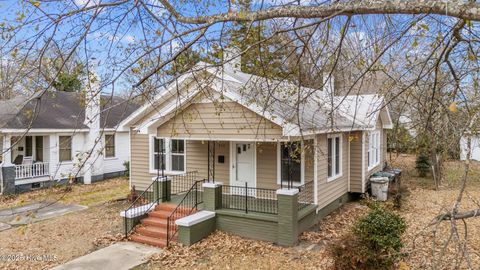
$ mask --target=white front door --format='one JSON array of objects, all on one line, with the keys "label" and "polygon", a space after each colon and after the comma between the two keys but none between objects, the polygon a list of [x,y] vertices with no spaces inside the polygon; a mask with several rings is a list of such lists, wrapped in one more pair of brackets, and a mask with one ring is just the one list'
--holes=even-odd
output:
[{"label": "white front door", "polygon": [[232,170],[230,182],[232,186],[243,186],[247,183],[248,187],[255,187],[255,150],[256,145],[252,142],[232,142]]}]

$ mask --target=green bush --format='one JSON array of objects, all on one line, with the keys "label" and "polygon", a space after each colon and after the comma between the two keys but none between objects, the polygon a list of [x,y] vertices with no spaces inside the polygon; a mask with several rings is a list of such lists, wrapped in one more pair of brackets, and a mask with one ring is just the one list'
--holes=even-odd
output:
[{"label": "green bush", "polygon": [[400,251],[403,246],[401,239],[401,235],[405,232],[406,226],[405,221],[399,216],[392,212],[376,206],[365,216],[355,223],[352,232],[342,239],[339,243],[334,246],[335,263],[336,269],[391,269],[402,256]]},{"label": "green bush", "polygon": [[429,158],[424,154],[422,153],[418,155],[416,161],[416,168],[418,173],[420,177],[426,177],[427,174],[430,170],[430,163]]}]

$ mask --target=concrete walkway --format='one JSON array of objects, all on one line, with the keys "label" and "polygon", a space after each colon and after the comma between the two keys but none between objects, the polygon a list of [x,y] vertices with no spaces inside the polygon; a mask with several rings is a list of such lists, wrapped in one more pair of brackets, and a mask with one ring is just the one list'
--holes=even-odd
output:
[{"label": "concrete walkway", "polygon": [[161,253],[161,249],[132,242],[120,242],[75,259],[62,265],[52,268],[52,270],[95,270],[99,269],[106,270],[127,270],[139,265],[145,263],[150,256],[156,253]]},{"label": "concrete walkway", "polygon": [[78,205],[70,205],[59,203],[43,202],[41,203],[35,203],[23,206],[10,208],[6,209],[0,210],[0,222],[6,223],[13,226],[18,225],[22,225],[27,224],[60,216],[65,214],[82,210],[89,207]]}]

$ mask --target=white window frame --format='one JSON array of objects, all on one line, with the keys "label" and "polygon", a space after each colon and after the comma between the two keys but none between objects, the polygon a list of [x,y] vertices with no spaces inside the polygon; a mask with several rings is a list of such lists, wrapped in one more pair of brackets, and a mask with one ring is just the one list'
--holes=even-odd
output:
[{"label": "white window frame", "polygon": [[[327,137],[326,145],[327,149],[327,160],[326,158],[327,164],[327,182],[330,182],[335,180],[343,176],[343,138],[342,134],[329,134]],[[328,177],[328,139],[332,139],[332,167],[332,175]],[[337,174],[335,173],[336,163],[335,157],[336,155],[336,149],[335,144],[336,138],[339,138],[339,169],[339,173]]]},{"label": "white window frame", "polygon": [[374,168],[380,164],[380,148],[381,136],[380,131],[377,130],[369,132],[369,143],[367,156],[368,160],[368,170],[370,170]]},{"label": "white window frame", "polygon": [[[187,140],[180,138],[174,138],[158,137],[154,135],[149,135],[149,172],[156,175],[157,171],[154,167],[154,139],[163,139],[165,144],[165,173],[170,174],[181,174],[186,172],[187,168]],[[172,140],[184,140],[184,171],[173,171],[171,168],[172,164],[172,160],[171,158],[172,154],[172,150],[171,143]],[[180,154],[173,154],[176,155],[182,155]]]},{"label": "white window frame", "polygon": [[[277,184],[281,186],[281,182],[282,174],[281,167],[282,161],[281,163],[282,153],[282,143],[288,143],[288,141],[284,141],[280,142],[281,141],[277,142]],[[300,186],[304,184],[305,182],[305,154],[304,141],[298,141],[301,142],[301,150],[302,148],[301,155],[301,172],[300,183],[298,182],[292,182],[293,187],[294,186]]]}]

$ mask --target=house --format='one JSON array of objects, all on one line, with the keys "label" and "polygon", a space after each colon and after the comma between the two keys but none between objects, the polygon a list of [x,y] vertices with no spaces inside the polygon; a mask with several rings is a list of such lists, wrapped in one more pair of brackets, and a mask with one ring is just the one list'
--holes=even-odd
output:
[{"label": "house", "polygon": [[21,97],[0,101],[0,147],[1,151],[0,178],[1,195],[28,190],[38,187],[48,186],[56,182],[64,182],[73,177],[86,184],[100,180],[124,174],[125,168],[124,163],[130,160],[129,139],[129,133],[115,130],[119,123],[135,110],[138,106],[118,97],[101,95],[98,87],[92,87],[84,93],[54,92],[37,93],[30,98]]},{"label": "house", "polygon": [[[470,158],[472,160],[480,161],[480,137],[477,132],[470,132],[460,138],[460,160],[466,160],[469,150],[468,146],[469,148],[470,147]],[[468,145],[470,142],[470,146]]]},{"label": "house", "polygon": [[369,175],[383,169],[386,158],[386,129],[392,128],[391,119],[383,97],[377,95],[333,96],[333,78],[326,77],[323,90],[303,88],[289,82],[272,80],[241,72],[238,58],[234,58],[222,67],[199,63],[160,94],[150,103],[139,108],[123,121],[118,130],[130,131],[131,155],[130,184],[150,203],[137,208],[135,204],[120,214],[125,218],[126,231],[130,232],[139,221],[143,224],[130,237],[136,241],[162,246],[175,239],[188,244],[200,240],[200,235],[215,228],[243,236],[289,245],[295,242],[299,233],[312,225],[315,220],[329,213],[348,200],[352,194],[366,193],[369,187]]}]

